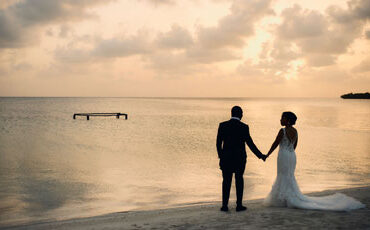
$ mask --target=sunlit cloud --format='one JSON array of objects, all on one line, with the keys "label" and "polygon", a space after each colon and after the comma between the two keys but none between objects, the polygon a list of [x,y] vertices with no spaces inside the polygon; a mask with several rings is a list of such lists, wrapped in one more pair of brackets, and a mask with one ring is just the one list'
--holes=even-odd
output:
[{"label": "sunlit cloud", "polygon": [[[140,86],[140,90],[133,90],[124,92],[157,92],[156,96],[180,96],[185,94],[169,95],[182,90],[166,89],[167,79],[176,79],[177,87],[181,87],[181,80],[191,85],[191,81],[198,82],[194,87],[195,96],[207,96],[208,86],[205,80],[199,85],[198,78],[209,79],[218,87],[235,81],[249,89],[256,87],[255,92],[265,95],[273,92],[270,96],[278,96],[278,91],[270,87],[292,87],[319,81],[326,82],[337,78],[337,94],[350,86],[349,91],[362,90],[370,80],[366,73],[369,71],[370,33],[370,3],[366,0],[349,0],[346,5],[339,1],[325,8],[308,8],[305,1],[288,2],[267,0],[192,0],[185,3],[175,0],[158,1],[154,0],[117,0],[113,1],[99,0],[5,0],[0,3],[0,91],[5,95],[17,95],[26,89],[28,95],[37,94],[40,90],[25,85],[28,80],[54,82],[52,76],[59,76],[59,80],[81,79],[89,75],[95,81],[87,82],[83,88],[94,94],[99,81],[129,78],[132,85]],[[168,10],[185,13],[186,20],[173,19],[173,15],[166,18]],[[46,92],[54,93],[55,84],[38,84]],[[309,95],[310,87],[303,90],[294,90],[294,96]],[[150,25],[143,24],[141,19],[150,15]],[[229,10],[213,12],[208,11],[223,6]],[[109,11],[120,7],[124,7],[112,16]],[[114,96],[131,96],[114,91]],[[198,14],[192,19],[193,9],[197,9]],[[122,88],[131,89],[129,85],[123,83]],[[321,95],[327,95],[328,91],[322,90]],[[221,91],[223,95],[235,92]],[[186,96],[192,95],[191,87]],[[130,18],[125,17],[130,12]],[[157,20],[156,15],[162,16]],[[12,87],[5,87],[11,83]]]},{"label": "sunlit cloud", "polygon": [[356,65],[353,69],[354,72],[364,73],[365,72],[370,72],[370,56],[368,57],[362,61],[361,62],[360,64]]},{"label": "sunlit cloud", "polygon": [[111,0],[92,0],[88,1],[82,0],[29,0],[25,1],[6,1],[3,5],[8,7],[0,10],[0,48],[15,48],[33,44],[37,38],[34,37],[40,37],[40,30],[42,26],[52,23],[62,23],[68,21],[76,21],[88,18],[94,17],[94,14],[87,12],[87,9],[100,4],[109,2]]}]

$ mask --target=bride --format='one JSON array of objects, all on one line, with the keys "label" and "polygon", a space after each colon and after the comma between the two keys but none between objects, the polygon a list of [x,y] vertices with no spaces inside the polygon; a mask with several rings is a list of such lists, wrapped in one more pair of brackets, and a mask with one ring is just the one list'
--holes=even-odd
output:
[{"label": "bride", "polygon": [[296,164],[296,157],[295,150],[298,140],[298,135],[297,131],[293,126],[297,119],[296,115],[291,112],[284,112],[280,120],[281,125],[286,127],[280,130],[266,157],[268,157],[275,150],[278,145],[280,145],[277,161],[277,176],[271,191],[264,201],[264,204],[268,206],[273,206],[297,208],[306,209],[325,210],[342,211],[346,211],[365,207],[365,205],[351,197],[338,193],[332,195],[320,197],[311,197],[302,194],[299,188],[294,175]]}]

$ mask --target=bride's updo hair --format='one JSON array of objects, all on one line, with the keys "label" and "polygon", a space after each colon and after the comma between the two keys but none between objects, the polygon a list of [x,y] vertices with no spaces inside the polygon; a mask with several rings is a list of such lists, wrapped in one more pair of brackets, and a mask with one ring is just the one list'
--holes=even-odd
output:
[{"label": "bride's updo hair", "polygon": [[296,123],[297,117],[293,112],[287,111],[288,112],[283,112],[282,117],[285,117],[288,121],[290,125],[294,125]]}]

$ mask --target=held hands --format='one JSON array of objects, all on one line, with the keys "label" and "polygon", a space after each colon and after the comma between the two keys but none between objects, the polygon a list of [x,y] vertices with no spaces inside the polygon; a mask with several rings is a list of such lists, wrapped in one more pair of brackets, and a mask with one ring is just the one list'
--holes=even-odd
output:
[{"label": "held hands", "polygon": [[268,155],[263,155],[262,154],[261,159],[265,162],[268,157]]}]

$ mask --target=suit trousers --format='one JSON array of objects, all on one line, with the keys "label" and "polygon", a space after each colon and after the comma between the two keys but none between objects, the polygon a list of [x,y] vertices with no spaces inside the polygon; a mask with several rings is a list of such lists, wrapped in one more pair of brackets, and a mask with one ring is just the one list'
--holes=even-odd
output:
[{"label": "suit trousers", "polygon": [[235,177],[236,195],[237,199],[236,203],[238,207],[242,205],[243,194],[244,184],[243,173],[244,175],[244,170],[233,172],[234,171],[224,170],[222,172],[223,177],[222,190],[222,205],[226,207],[228,204],[230,193],[231,186],[233,173],[235,173]]}]

